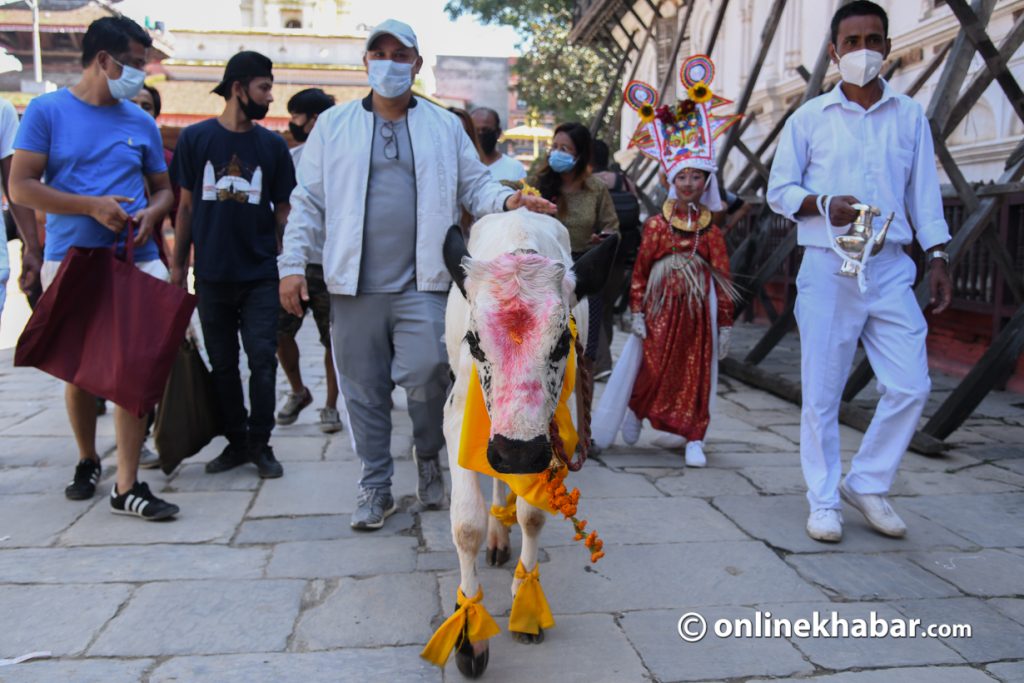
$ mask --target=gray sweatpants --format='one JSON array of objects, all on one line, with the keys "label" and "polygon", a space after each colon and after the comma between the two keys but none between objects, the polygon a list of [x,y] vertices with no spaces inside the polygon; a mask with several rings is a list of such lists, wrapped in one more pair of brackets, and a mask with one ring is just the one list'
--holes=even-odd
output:
[{"label": "gray sweatpants", "polygon": [[449,365],[443,342],[446,293],[417,291],[413,289],[394,294],[365,294],[354,296],[331,295],[332,343],[339,386],[348,412],[357,454],[362,462],[361,489],[390,489],[394,466],[390,450],[392,391],[396,384],[406,390],[417,458],[436,457],[444,444],[443,427],[443,408],[449,384]]}]

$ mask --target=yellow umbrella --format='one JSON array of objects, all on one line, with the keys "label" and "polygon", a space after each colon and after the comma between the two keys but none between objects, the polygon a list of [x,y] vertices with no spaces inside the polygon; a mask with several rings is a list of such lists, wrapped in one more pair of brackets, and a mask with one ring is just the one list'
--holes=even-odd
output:
[{"label": "yellow umbrella", "polygon": [[553,135],[553,130],[535,125],[521,125],[508,130],[504,131],[503,138],[508,139],[514,139],[533,140],[533,152],[535,159],[538,155],[538,139],[550,139]]}]

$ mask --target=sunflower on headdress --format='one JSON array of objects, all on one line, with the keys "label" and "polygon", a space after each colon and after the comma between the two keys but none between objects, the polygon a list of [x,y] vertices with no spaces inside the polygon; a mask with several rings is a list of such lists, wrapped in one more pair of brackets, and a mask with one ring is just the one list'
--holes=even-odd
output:
[{"label": "sunflower on headdress", "polygon": [[701,104],[709,101],[712,97],[712,92],[711,90],[704,81],[699,81],[688,89],[688,96],[695,104]]},{"label": "sunflower on headdress", "polygon": [[639,107],[638,112],[640,118],[643,123],[649,123],[654,120],[655,114],[654,107],[650,104],[644,104]]}]

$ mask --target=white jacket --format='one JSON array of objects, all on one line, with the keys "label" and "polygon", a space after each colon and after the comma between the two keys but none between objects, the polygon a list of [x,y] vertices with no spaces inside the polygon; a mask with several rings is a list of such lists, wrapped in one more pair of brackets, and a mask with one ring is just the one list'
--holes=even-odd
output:
[{"label": "white jacket", "polygon": [[[356,295],[359,279],[374,120],[370,95],[362,100],[336,106],[322,113],[305,145],[297,171],[297,185],[290,198],[291,208],[284,234],[283,250],[278,259],[279,277],[304,274],[306,264],[319,261],[318,245],[322,244],[322,260],[327,290],[336,295]],[[394,200],[416,202],[416,284],[419,291],[446,291],[451,281],[442,258],[443,239],[449,227],[460,222],[462,205],[476,217],[502,211],[511,190],[493,180],[455,114],[414,96],[407,115],[415,168],[416,197],[395,196]]]}]

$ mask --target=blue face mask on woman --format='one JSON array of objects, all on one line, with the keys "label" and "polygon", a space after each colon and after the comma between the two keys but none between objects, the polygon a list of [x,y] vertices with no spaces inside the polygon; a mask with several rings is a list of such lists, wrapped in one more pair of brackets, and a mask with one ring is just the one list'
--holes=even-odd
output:
[{"label": "blue face mask on woman", "polygon": [[560,150],[549,151],[548,162],[551,169],[558,173],[565,173],[573,169],[576,163],[576,158],[568,153]]}]

